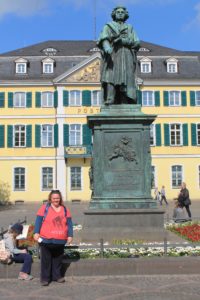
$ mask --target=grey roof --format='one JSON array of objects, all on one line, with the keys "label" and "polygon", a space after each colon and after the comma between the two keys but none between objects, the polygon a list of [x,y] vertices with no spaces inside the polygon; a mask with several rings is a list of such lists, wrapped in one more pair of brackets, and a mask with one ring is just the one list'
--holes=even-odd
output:
[{"label": "grey roof", "polygon": [[[48,41],[8,52],[0,55],[0,81],[5,80],[32,80],[51,81],[55,78],[71,69],[74,65],[78,64],[93,54],[97,50],[96,41],[53,41]],[[152,73],[146,74],[138,72],[138,76],[147,79],[162,79],[160,78],[169,79],[200,79],[200,52],[182,51],[154,44],[147,42],[141,41],[141,49],[138,53],[138,59],[144,56],[149,57],[152,61]],[[53,74],[42,74],[42,61],[47,55],[43,50],[48,48],[52,48],[57,50],[57,52],[49,56],[55,60],[55,68]],[[28,73],[24,75],[15,73],[15,60],[20,57],[22,57],[28,60]],[[178,60],[178,68],[179,72],[176,74],[170,74],[166,72],[166,59],[170,57],[176,57]]]},{"label": "grey roof", "polygon": [[58,50],[56,56],[86,56],[91,55],[90,49],[96,47],[96,42],[90,40],[86,41],[66,40],[55,40],[51,41],[47,41],[26,47],[11,51],[1,54],[1,56],[45,56],[45,55],[42,50],[46,49],[47,48],[53,48]]}]

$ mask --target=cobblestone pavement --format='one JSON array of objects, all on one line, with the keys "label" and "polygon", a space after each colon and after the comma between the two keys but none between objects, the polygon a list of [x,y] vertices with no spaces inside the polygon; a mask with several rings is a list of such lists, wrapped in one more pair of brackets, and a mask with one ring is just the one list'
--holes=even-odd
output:
[{"label": "cobblestone pavement", "polygon": [[100,300],[149,300],[200,300],[200,275],[143,275],[139,276],[109,276],[87,277],[72,277],[68,278],[65,284],[52,283],[47,287],[41,287],[38,279],[34,279],[30,282],[22,282],[16,279],[0,280],[0,300],[19,300],[23,299],[32,300],[38,299],[45,300]]}]

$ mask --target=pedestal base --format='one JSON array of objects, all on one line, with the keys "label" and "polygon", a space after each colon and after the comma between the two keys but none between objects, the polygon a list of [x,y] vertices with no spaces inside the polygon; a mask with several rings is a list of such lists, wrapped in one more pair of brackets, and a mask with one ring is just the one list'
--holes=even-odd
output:
[{"label": "pedestal base", "polygon": [[98,242],[101,238],[105,241],[113,242],[113,240],[126,239],[146,241],[163,241],[164,237],[164,211],[157,209],[124,209],[94,210],[90,209],[87,211],[85,211],[83,230],[81,235],[82,241],[87,242]]}]

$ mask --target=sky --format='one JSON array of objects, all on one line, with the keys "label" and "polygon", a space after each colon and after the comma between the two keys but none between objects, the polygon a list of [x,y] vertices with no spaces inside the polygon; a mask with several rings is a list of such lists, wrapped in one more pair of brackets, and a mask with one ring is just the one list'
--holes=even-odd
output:
[{"label": "sky", "polygon": [[49,40],[96,40],[104,24],[111,20],[111,11],[117,5],[125,5],[129,12],[129,18],[127,22],[132,24],[140,40],[180,50],[191,51],[200,51],[200,0],[96,0],[0,0],[0,35],[1,39],[0,48],[0,53],[2,53],[42,42]]}]

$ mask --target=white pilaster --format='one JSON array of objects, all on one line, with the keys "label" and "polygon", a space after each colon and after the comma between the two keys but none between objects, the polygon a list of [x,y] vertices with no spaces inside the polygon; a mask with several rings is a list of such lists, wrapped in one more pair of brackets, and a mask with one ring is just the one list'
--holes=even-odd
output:
[{"label": "white pilaster", "polygon": [[57,149],[56,164],[56,168],[57,168],[56,172],[57,180],[56,178],[57,183],[57,187],[62,193],[64,200],[66,200],[66,186],[67,182],[66,177],[66,167],[64,155],[63,133],[64,117],[63,97],[63,92],[64,88],[62,87],[57,87],[58,95],[58,103],[56,119],[57,124],[59,129],[58,136],[59,145]]}]

